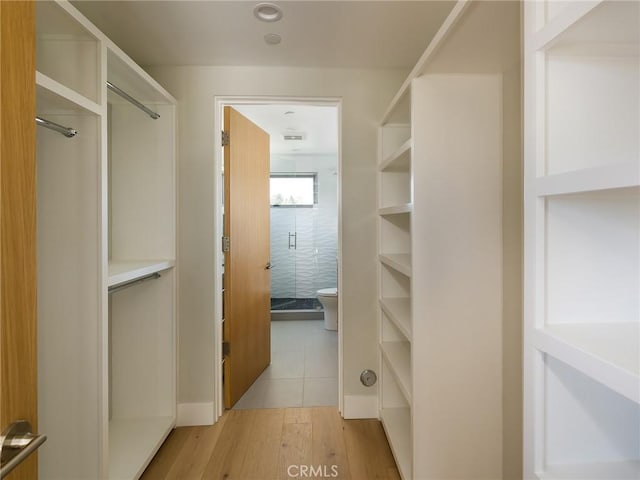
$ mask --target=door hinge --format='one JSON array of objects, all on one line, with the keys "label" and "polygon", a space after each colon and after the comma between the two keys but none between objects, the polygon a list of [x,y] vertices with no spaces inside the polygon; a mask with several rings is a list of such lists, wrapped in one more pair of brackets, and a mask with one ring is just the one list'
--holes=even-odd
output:
[{"label": "door hinge", "polygon": [[229,356],[230,354],[230,343],[226,341],[222,343],[222,349],[223,357]]},{"label": "door hinge", "polygon": [[222,131],[221,133],[221,137],[222,141],[221,142],[223,147],[225,146],[229,146],[230,141],[230,137],[228,132]]},{"label": "door hinge", "polygon": [[230,238],[226,236],[223,236],[222,239],[222,251],[225,252],[225,253],[230,251]]}]

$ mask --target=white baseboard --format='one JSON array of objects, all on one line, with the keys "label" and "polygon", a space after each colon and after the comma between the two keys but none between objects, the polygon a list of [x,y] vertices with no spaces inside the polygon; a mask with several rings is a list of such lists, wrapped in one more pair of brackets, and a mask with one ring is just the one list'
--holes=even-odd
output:
[{"label": "white baseboard", "polygon": [[378,395],[344,395],[343,413],[343,418],[348,419],[371,418],[379,418],[378,405]]},{"label": "white baseboard", "polygon": [[213,403],[185,403],[177,405],[176,427],[187,426],[214,425],[214,408]]}]

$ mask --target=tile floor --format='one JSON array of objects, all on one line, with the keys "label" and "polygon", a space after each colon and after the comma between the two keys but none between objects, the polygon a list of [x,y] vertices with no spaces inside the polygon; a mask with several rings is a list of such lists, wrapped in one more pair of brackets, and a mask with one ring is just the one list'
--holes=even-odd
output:
[{"label": "tile floor", "polygon": [[236,404],[233,408],[240,409],[331,406],[338,406],[338,351],[337,332],[324,330],[324,320],[309,320],[299,321],[284,320],[271,322],[271,364]]}]

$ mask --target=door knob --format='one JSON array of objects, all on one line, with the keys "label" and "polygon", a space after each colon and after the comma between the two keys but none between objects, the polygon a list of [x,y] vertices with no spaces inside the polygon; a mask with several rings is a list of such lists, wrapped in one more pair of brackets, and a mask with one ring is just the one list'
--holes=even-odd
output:
[{"label": "door knob", "polygon": [[0,454],[1,460],[0,479],[5,477],[11,471],[23,461],[41,445],[46,440],[47,436],[33,434],[31,426],[28,421],[20,420],[11,424],[0,436]]},{"label": "door knob", "polygon": [[274,266],[270,263],[272,262],[268,262],[265,267],[266,270],[269,270],[273,268]]}]

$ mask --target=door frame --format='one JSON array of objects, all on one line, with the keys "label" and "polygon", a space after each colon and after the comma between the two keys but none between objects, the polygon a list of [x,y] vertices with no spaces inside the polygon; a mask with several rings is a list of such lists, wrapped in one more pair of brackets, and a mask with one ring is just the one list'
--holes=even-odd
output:
[{"label": "door frame", "polygon": [[[223,165],[222,137],[221,133],[224,125],[224,107],[242,105],[298,105],[331,106],[336,107],[337,121],[338,149],[337,156],[337,197],[338,219],[338,277],[337,282],[339,299],[342,282],[342,99],[337,97],[253,96],[214,96],[214,103],[214,193],[214,223],[213,227],[215,243],[214,248],[214,295],[214,359],[222,360],[222,343],[223,339],[222,322],[222,266],[224,259],[222,248],[223,225],[222,221],[223,203],[223,179],[222,175]],[[343,302],[338,301],[338,412],[343,412]],[[222,361],[216,361],[214,368],[214,424],[224,411]]]}]

